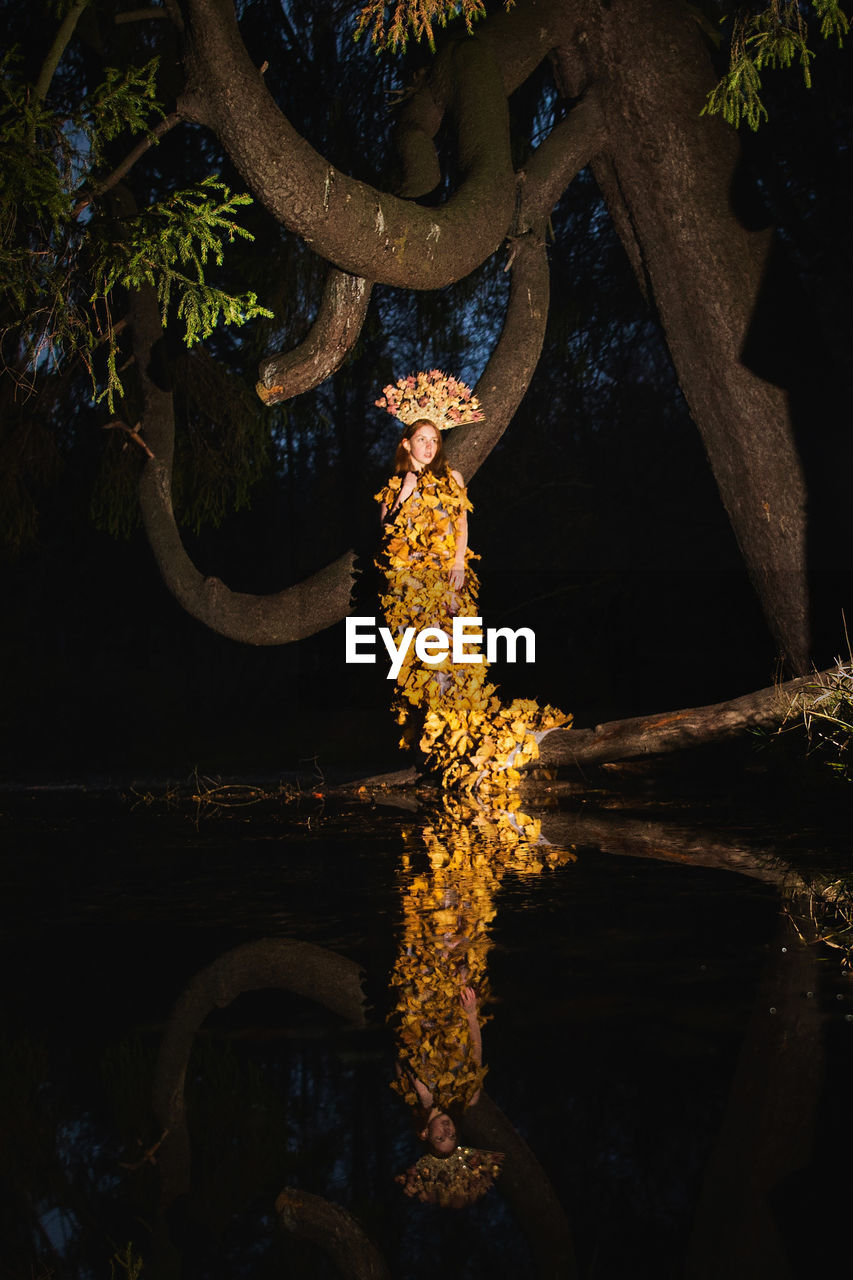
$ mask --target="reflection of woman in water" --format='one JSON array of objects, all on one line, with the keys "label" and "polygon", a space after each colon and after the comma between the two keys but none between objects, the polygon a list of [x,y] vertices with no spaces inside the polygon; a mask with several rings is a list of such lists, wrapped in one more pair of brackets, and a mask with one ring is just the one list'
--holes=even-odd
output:
[{"label": "reflection of woman in water", "polygon": [[[469,1071],[464,1058],[460,1061],[461,1071],[448,1070],[449,1082],[444,1075],[432,1081],[433,1088],[399,1068],[398,1085],[405,1096],[410,1097],[410,1089],[417,1098],[418,1136],[429,1150],[398,1179],[407,1195],[447,1207],[461,1207],[477,1199],[489,1189],[498,1175],[503,1158],[502,1154],[459,1145],[459,1123],[465,1110],[479,1101],[482,1076],[482,1043],[478,1017],[476,992],[469,986],[462,986],[459,999],[468,1030]],[[435,1066],[424,1056],[424,1066]]]},{"label": "reflection of woman in water", "polygon": [[428,1150],[399,1180],[407,1194],[434,1203],[456,1207],[478,1198],[491,1186],[500,1168],[501,1155],[458,1145],[465,1111],[478,1102],[486,1073],[481,1039],[482,1010],[490,996],[486,969],[496,892],[505,873],[537,874],[573,855],[560,853],[541,841],[539,823],[522,812],[516,796],[508,797],[506,810],[487,810],[479,803],[444,793],[442,806],[425,826],[408,831],[400,875],[404,929],[391,980],[397,1003],[392,1015],[399,1065],[393,1087],[411,1107],[416,1133]]},{"label": "reflection of woman in water", "polygon": [[575,857],[571,850],[557,850],[543,841],[539,821],[522,812],[518,795],[506,795],[502,809],[487,809],[479,800],[446,792],[425,826],[407,829],[401,867],[402,935],[391,980],[397,1005],[389,1016],[397,1043],[397,1078],[391,1086],[409,1103],[418,1136],[428,1151],[398,1179],[407,1195],[456,1208],[482,1197],[500,1173],[502,1153],[460,1146],[460,1131],[466,1110],[478,1102],[484,1079],[482,1011],[489,999],[487,964],[496,892],[507,872],[532,877]]},{"label": "reflection of woman in water", "polygon": [[[476,618],[478,582],[470,563],[473,558],[467,544],[469,502],[461,474],[445,462],[440,431],[483,419],[477,401],[464,384],[435,370],[389,384],[378,403],[406,426],[397,448],[393,475],[378,495],[385,534],[379,562],[386,584],[381,600],[387,624],[398,646],[410,627],[416,632],[432,629],[451,635],[454,617]],[[505,706],[496,695],[496,686],[487,683],[485,658],[470,643],[465,646],[468,661],[454,663],[451,649],[441,655],[439,636],[430,655],[435,661],[420,660],[412,638],[397,677],[395,716],[404,729],[404,745],[418,741],[428,767],[440,773],[444,785],[485,792],[510,785],[518,779],[518,768],[538,756],[537,738],[572,718],[549,707],[539,708],[533,700],[517,700]]]}]

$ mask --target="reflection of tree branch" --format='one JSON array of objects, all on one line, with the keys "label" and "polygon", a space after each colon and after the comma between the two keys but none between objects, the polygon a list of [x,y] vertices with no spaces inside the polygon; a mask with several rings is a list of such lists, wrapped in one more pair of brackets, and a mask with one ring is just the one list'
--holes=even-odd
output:
[{"label": "reflection of tree branch", "polygon": [[361,987],[361,970],[355,962],[311,943],[284,939],[263,939],[228,951],[192,978],[174,1007],[162,1039],[155,1069],[153,1108],[159,1124],[170,1131],[169,1140],[163,1144],[161,1158],[161,1204],[165,1208],[190,1189],[190,1146],[185,1107],[185,1077],[196,1033],[212,1010],[227,1007],[243,992],[276,988],[305,996],[358,1026],[364,1025],[363,993]]},{"label": "reflection of tree branch", "polygon": [[552,1184],[533,1153],[503,1113],[485,1093],[481,1093],[479,1101],[465,1112],[463,1123],[464,1135],[479,1147],[505,1152],[506,1156],[501,1175],[500,1186],[514,1209],[524,1230],[541,1276],[556,1280],[573,1280],[578,1274],[570,1228]]},{"label": "reflection of tree branch", "polygon": [[823,1066],[822,1019],[817,993],[818,975],[814,948],[801,945],[787,919],[781,921],[756,993],[752,1017],[744,1039],[723,1123],[708,1165],[684,1273],[687,1280],[711,1280],[768,1277],[783,1280],[802,1274],[786,1247],[786,1234],[778,1212],[778,1194],[787,1181],[807,1168],[813,1156],[814,1131]]},{"label": "reflection of tree branch", "polygon": [[654,859],[734,871],[780,886],[790,884],[791,870],[781,861],[776,851],[768,852],[766,838],[753,845],[748,837],[674,823],[631,817],[619,812],[566,812],[540,811],[528,805],[527,812],[542,819],[542,835],[553,844],[588,844],[610,854]]},{"label": "reflection of tree branch", "polygon": [[390,1274],[384,1260],[356,1220],[343,1208],[324,1199],[301,1190],[286,1187],[276,1199],[275,1208],[278,1222],[281,1228],[290,1234],[309,1241],[321,1248],[331,1259],[344,1280],[390,1280]]}]

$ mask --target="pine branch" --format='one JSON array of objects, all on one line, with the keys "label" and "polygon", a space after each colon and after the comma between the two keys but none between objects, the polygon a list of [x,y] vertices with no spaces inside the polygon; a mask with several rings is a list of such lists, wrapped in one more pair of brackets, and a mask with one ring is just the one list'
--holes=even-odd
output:
[{"label": "pine branch", "polygon": [[[729,69],[708,96],[701,115],[720,114],[736,128],[745,121],[754,132],[768,115],[761,97],[761,72],[767,67],[774,69],[789,69],[795,61],[799,62],[806,88],[811,88],[811,65],[815,55],[808,45],[808,22],[797,0],[771,0],[766,8],[756,14],[739,12],[734,17],[731,36]],[[849,31],[849,21],[838,0],[814,0],[814,14],[820,23],[820,34],[825,40],[835,36],[839,48]]]}]

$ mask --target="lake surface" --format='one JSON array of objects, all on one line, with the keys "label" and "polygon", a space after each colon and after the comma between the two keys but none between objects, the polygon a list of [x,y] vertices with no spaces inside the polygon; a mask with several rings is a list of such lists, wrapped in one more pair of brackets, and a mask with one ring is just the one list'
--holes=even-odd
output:
[{"label": "lake surface", "polygon": [[[842,1207],[849,1189],[834,1160],[850,1136],[849,1078],[853,1055],[853,990],[844,961],[845,921],[826,897],[849,857],[843,796],[830,821],[821,806],[755,797],[753,785],[699,798],[629,777],[573,795],[525,798],[514,814],[397,795],[341,799],[317,782],[258,801],[248,788],[210,792],[204,805],[158,793],[44,790],[0,796],[4,983],[1,1111],[2,1276],[121,1277],[141,1257],[147,1276],[333,1276],[339,1274],[321,1249],[276,1224],[275,1200],[285,1186],[332,1201],[359,1222],[395,1278],[566,1275],[599,1277],[812,1276],[845,1257]],[[390,1087],[400,1051],[400,973],[435,967],[415,1023],[427,1040],[448,1010],[447,983],[475,986],[484,1000],[485,1098],[460,1118],[464,1138],[493,1134],[508,1155],[497,1185],[468,1207],[449,1210],[406,1197],[394,1179],[422,1155],[410,1109]],[[218,961],[218,975],[198,1006],[185,1092],[190,1160],[183,1168],[151,1099],[164,1041],[181,1033],[172,1010],[194,977]],[[354,965],[363,970],[364,1009],[347,984]],[[797,934],[830,938],[807,948]],[[293,939],[325,950],[294,952]]]}]

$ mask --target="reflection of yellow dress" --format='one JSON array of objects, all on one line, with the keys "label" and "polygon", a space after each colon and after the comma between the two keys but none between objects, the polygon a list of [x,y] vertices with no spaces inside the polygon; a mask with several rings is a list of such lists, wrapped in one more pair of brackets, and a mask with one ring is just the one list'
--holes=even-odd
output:
[{"label": "reflection of yellow dress", "polygon": [[[400,1071],[393,1087],[416,1112],[419,1131],[427,1113],[414,1081],[425,1084],[438,1111],[459,1113],[474,1102],[487,1070],[478,1062],[460,995],[464,985],[475,989],[480,1025],[487,1020],[481,1012],[489,999],[487,964],[496,893],[507,871],[533,876],[575,857],[570,850],[556,850],[541,838],[541,823],[522,812],[517,794],[503,798],[501,809],[487,808],[476,798],[444,792],[426,825],[403,830],[405,849],[399,880],[402,898],[403,933],[391,981],[397,1004],[388,1018],[394,1028]],[[398,1179],[407,1195],[452,1208],[471,1203],[487,1191],[497,1176],[503,1157],[498,1153],[459,1147],[448,1160],[425,1154]]]},{"label": "reflection of yellow dress", "polygon": [[497,889],[507,871],[532,876],[575,857],[571,851],[555,849],[541,840],[541,823],[522,812],[517,797],[509,797],[507,809],[487,809],[445,794],[441,809],[434,812],[428,825],[404,833],[407,848],[401,870],[403,934],[391,981],[396,994],[396,1009],[391,1016],[403,1073],[394,1087],[414,1109],[420,1105],[413,1079],[423,1081],[439,1110],[464,1109],[481,1087],[486,1069],[475,1061],[469,1027],[459,999],[462,986],[474,987],[481,1013],[489,998],[487,962]]},{"label": "reflection of yellow dress", "polygon": [[[496,695],[496,687],[486,681],[486,661],[453,664],[450,652],[435,664],[423,664],[416,656],[412,642],[397,678],[396,717],[404,728],[403,745],[410,745],[418,734],[427,767],[440,773],[445,786],[486,792],[505,789],[519,779],[518,769],[538,757],[537,734],[570,723],[571,717],[549,706],[540,708],[535,701],[518,699],[505,706]],[[387,583],[381,601],[387,625],[398,643],[406,628],[439,628],[450,636],[454,617],[477,617],[478,578],[471,567],[472,553],[466,549],[465,584],[458,592],[450,583],[450,570],[454,562],[459,518],[472,507],[465,493],[448,472],[441,476],[425,470],[418,474],[417,486],[390,519],[378,564]],[[376,497],[391,511],[399,495],[403,477],[395,475]],[[477,652],[470,644],[466,646],[469,655]]]}]

